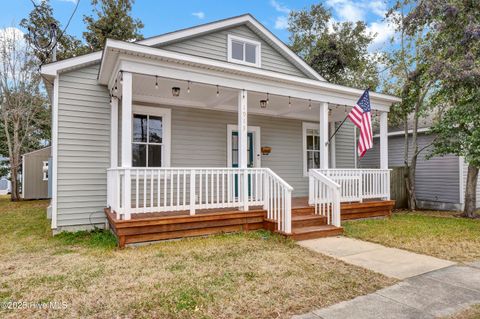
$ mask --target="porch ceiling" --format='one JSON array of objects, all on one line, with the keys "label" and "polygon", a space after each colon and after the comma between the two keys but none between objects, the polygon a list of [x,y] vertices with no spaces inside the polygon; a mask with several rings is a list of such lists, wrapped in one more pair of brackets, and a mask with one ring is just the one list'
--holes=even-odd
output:
[{"label": "porch ceiling", "polygon": [[[217,97],[217,86],[191,82],[190,83],[184,81],[144,75],[138,74],[133,74],[133,101],[138,102],[187,107],[233,112],[238,112],[238,90],[219,86],[219,93]],[[289,97],[271,94],[268,95],[269,102],[266,108],[260,108],[260,100],[267,100],[267,94],[258,92],[247,91],[248,103],[248,113],[269,116],[291,118],[313,121],[319,121],[320,107],[319,102],[315,101],[311,101],[311,109],[308,100],[293,98],[290,99],[291,104],[289,107]],[[345,109],[351,109],[349,107],[330,104],[331,111],[329,117],[329,121],[342,121],[345,115]],[[180,87],[180,95],[177,97],[172,96],[172,87]],[[190,92],[187,91],[190,85]],[[158,82],[158,88],[155,86]]]},{"label": "porch ceiling", "polygon": [[[307,104],[307,110],[298,116],[309,117],[313,114],[317,114],[312,105],[312,110],[308,110],[308,99],[312,100],[313,105],[323,102],[327,102],[331,105],[345,105],[354,106],[364,90],[337,85],[331,83],[283,74],[254,67],[245,66],[183,54],[168,51],[120,41],[108,39],[103,53],[101,66],[99,74],[99,83],[108,85],[110,89],[117,85],[120,71],[128,72],[153,78],[156,76],[184,81],[178,84],[185,86],[188,80],[197,83],[209,84],[214,91],[217,84],[237,90],[245,89],[251,92],[259,92],[259,98],[268,92],[272,95],[282,96],[288,100],[288,96],[301,100],[298,104]],[[388,112],[391,104],[402,100],[397,97],[371,92],[370,96],[372,108]],[[273,111],[273,107],[267,110],[267,112]],[[220,103],[229,105],[228,101]],[[253,104],[251,110],[256,109]],[[282,113],[279,109],[278,114]]]}]

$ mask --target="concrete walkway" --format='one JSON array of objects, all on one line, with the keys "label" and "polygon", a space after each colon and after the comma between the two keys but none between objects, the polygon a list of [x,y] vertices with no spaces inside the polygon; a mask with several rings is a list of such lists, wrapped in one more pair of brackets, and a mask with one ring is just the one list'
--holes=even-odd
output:
[{"label": "concrete walkway", "polygon": [[414,253],[399,249],[386,247],[381,245],[363,241],[344,237],[328,237],[297,242],[302,246],[312,250],[341,260],[385,275],[397,279],[404,279],[442,268],[454,265],[455,263],[429,256]]},{"label": "concrete walkway", "polygon": [[380,290],[374,293],[362,296],[302,315],[293,317],[299,319],[349,319],[392,318],[396,319],[411,318],[435,318],[452,315],[475,304],[480,304],[480,262],[474,263],[467,266],[462,266],[440,259],[352,239],[341,237],[310,240],[298,243],[303,246],[313,250],[368,269],[396,278],[405,280],[397,284]]},{"label": "concrete walkway", "polygon": [[409,278],[399,283],[368,295],[358,297],[352,300],[343,302],[299,316],[293,316],[297,319],[377,319],[386,318],[398,319],[435,318],[449,316],[466,309],[472,305],[480,303],[480,269],[466,266],[453,266]]}]

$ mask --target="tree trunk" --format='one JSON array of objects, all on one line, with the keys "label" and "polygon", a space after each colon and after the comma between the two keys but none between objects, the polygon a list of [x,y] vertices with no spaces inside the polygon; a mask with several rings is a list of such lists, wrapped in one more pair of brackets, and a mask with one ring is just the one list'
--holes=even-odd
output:
[{"label": "tree trunk", "polygon": [[407,169],[408,178],[407,179],[407,188],[408,202],[408,206],[409,210],[415,211],[416,209],[416,182],[415,184],[416,168],[418,154],[414,154],[412,157],[410,166]]},{"label": "tree trunk", "polygon": [[479,168],[469,163],[468,168],[466,187],[465,194],[465,204],[464,211],[462,217],[475,218],[476,204],[476,198],[477,182],[478,178]]},{"label": "tree trunk", "polygon": [[18,171],[16,167],[15,166],[11,166],[10,172],[11,174],[11,201],[17,201],[21,198],[19,198],[18,185],[18,178],[17,180],[18,175]]}]

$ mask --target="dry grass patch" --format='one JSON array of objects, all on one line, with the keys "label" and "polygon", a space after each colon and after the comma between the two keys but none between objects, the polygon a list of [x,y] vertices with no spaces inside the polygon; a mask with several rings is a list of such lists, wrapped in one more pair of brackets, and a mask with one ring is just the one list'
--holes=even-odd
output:
[{"label": "dry grass patch", "polygon": [[397,212],[389,219],[383,219],[351,221],[344,224],[346,236],[379,243],[388,246],[404,249],[445,259],[462,262],[480,260],[480,219],[473,220],[455,217],[456,212],[444,212],[430,211],[416,212]]},{"label": "dry grass patch", "polygon": [[285,318],[371,292],[393,283],[391,279],[304,249],[292,242],[266,232],[255,232],[244,234],[233,234],[166,242],[147,246],[119,250],[114,247],[113,237],[107,232],[82,233],[71,234],[53,238],[49,237],[48,224],[44,218],[46,202],[25,202],[12,205],[0,199],[0,230],[5,239],[0,242],[0,301],[54,302],[65,303],[68,308],[53,310],[0,310],[0,317],[28,318],[66,318],[90,317],[101,318],[123,317],[134,318]]},{"label": "dry grass patch", "polygon": [[446,319],[479,319],[480,317],[480,305],[475,305],[465,310],[452,316],[445,318]]}]

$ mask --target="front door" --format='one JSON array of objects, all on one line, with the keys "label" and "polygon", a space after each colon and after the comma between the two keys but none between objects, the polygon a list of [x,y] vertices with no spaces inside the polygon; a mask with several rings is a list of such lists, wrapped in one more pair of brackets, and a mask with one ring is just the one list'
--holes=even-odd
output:
[{"label": "front door", "polygon": [[[248,131],[247,136],[247,167],[252,168],[250,167],[254,167],[254,152],[253,133]],[[232,145],[231,149],[232,155],[232,167],[237,168],[238,168],[238,131],[232,131],[231,141],[232,141],[231,145]]]},{"label": "front door", "polygon": [[[253,133],[248,131],[247,136],[247,167],[251,168],[254,167],[254,156],[255,152],[253,138]],[[231,140],[231,149],[232,167],[238,168],[238,131],[232,131]],[[235,196],[238,197],[238,175],[235,175]],[[249,175],[248,187],[249,197],[251,194],[251,178]]]}]

